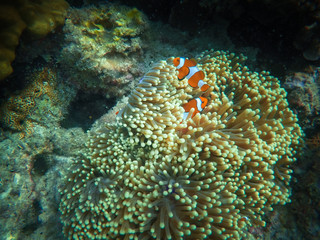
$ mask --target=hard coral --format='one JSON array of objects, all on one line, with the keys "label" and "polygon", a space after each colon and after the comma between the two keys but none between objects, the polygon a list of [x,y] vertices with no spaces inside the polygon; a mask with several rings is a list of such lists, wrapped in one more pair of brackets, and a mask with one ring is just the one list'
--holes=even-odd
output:
[{"label": "hard coral", "polygon": [[288,101],[291,105],[297,112],[301,125],[307,129],[315,126],[320,123],[319,117],[320,109],[320,93],[319,89],[320,79],[320,67],[315,69],[311,69],[311,72],[298,72],[288,75],[285,80],[284,87],[288,92]]},{"label": "hard coral", "polygon": [[21,16],[25,21],[27,26],[27,30],[37,37],[42,37],[52,31],[58,26],[64,24],[67,12],[68,4],[65,0],[47,1],[49,0],[36,0],[38,1],[30,0],[23,0],[24,5],[19,10]]},{"label": "hard coral", "polygon": [[133,65],[137,64],[141,54],[142,46],[141,36],[147,25],[144,15],[136,9],[132,9],[121,6],[109,5],[101,5],[99,8],[92,6],[79,9],[72,9],[67,19],[64,29],[66,34],[67,42],[62,51],[61,61],[66,69],[66,73],[69,73],[71,80],[76,82],[80,87],[98,90],[103,89],[105,94],[111,97],[124,94],[130,88],[126,88],[132,79],[132,75],[137,75],[137,68],[132,68]]},{"label": "hard coral", "polygon": [[66,14],[66,10],[68,6],[67,2],[64,0],[51,1],[45,0],[33,1],[35,0],[15,0],[11,1],[7,1],[0,4],[0,24],[1,28],[0,33],[0,81],[11,74],[13,70],[11,64],[15,57],[15,49],[18,45],[20,36],[26,28],[33,36],[42,37],[56,28],[57,25],[63,25]]},{"label": "hard coral", "polygon": [[286,93],[280,86],[278,80],[265,72],[259,73],[251,72],[240,64],[244,59],[228,52],[204,52],[198,60],[198,65],[205,73],[207,82],[214,90],[205,94],[209,101],[207,106],[202,112],[183,120],[183,104],[194,96],[201,94],[199,90],[191,89],[186,81],[178,81],[176,68],[172,65],[172,59],[158,63],[146,74],[132,93],[126,105],[115,123],[107,125],[96,134],[92,135],[88,145],[88,155],[77,163],[66,178],[67,182],[62,192],[62,198],[60,206],[65,235],[70,239],[241,239],[249,235],[249,226],[265,225],[261,217],[267,211],[272,211],[273,204],[286,204],[289,200],[290,165],[296,160],[294,156],[299,146],[300,138],[302,134],[296,117],[289,108],[285,99]]},{"label": "hard coral", "polygon": [[49,68],[45,68],[41,71],[35,72],[32,76],[32,82],[23,90],[19,93],[11,96],[0,106],[0,122],[4,128],[9,128],[9,129],[22,132],[20,137],[24,137],[25,133],[30,134],[32,133],[32,127],[33,125],[30,116],[34,108],[36,103],[36,99],[45,93],[53,102],[58,100],[54,92],[53,88],[55,83],[56,77],[56,73]]}]

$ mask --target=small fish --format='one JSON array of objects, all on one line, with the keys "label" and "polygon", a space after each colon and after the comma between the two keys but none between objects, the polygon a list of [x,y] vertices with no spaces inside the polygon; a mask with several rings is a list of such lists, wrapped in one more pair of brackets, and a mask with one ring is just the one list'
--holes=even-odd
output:
[{"label": "small fish", "polygon": [[144,79],[144,77],[142,77],[139,81],[140,84]]},{"label": "small fish", "polygon": [[208,102],[207,98],[203,97],[200,96],[200,97],[195,98],[191,100],[187,103],[183,105],[183,107],[185,110],[185,112],[183,114],[183,120],[187,120],[186,119],[191,109],[194,108],[194,111],[192,117],[193,117],[198,113],[202,111],[204,109]]},{"label": "small fish", "polygon": [[123,113],[124,109],[123,108],[115,113],[116,117],[116,119],[119,119],[123,117]]},{"label": "small fish", "polygon": [[245,222],[243,221],[249,221],[249,218],[246,216],[244,216],[241,218],[240,219],[239,221]]},{"label": "small fish", "polygon": [[185,78],[189,79],[188,80],[188,84],[192,87],[194,88],[199,87],[203,92],[207,90],[210,86],[202,80],[206,77],[205,76],[204,72],[198,69],[196,65],[197,64],[195,60],[193,59],[189,59],[177,57],[173,59],[173,63],[177,68],[179,72],[178,77],[179,80],[183,80]]}]

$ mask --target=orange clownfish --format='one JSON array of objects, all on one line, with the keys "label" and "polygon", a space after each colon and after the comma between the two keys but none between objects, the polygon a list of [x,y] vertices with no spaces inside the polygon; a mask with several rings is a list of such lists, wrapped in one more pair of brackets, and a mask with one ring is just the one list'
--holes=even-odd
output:
[{"label": "orange clownfish", "polygon": [[178,77],[179,80],[186,78],[188,79],[188,83],[190,86],[195,88],[198,87],[204,92],[205,91],[209,88],[209,85],[204,82],[203,80],[205,77],[204,72],[200,70],[196,67],[197,62],[193,59],[189,59],[177,57],[173,59],[173,63],[177,68],[179,72]]},{"label": "orange clownfish", "polygon": [[183,120],[187,120],[186,119],[191,109],[194,108],[194,111],[192,116],[190,117],[193,117],[198,113],[202,111],[204,109],[208,102],[207,98],[203,97],[200,96],[200,97],[195,98],[191,100],[187,103],[183,105],[183,107],[185,110],[185,112],[183,114]]}]

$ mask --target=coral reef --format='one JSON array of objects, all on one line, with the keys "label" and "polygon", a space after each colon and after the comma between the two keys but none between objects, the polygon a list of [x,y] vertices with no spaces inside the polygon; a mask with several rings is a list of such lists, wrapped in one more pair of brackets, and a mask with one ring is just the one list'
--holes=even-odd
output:
[{"label": "coral reef", "polygon": [[13,72],[11,64],[15,57],[15,49],[19,42],[19,38],[22,32],[26,26],[22,19],[21,19],[19,15],[14,8],[9,6],[7,8],[0,4],[0,26],[5,25],[11,24],[6,27],[1,27],[0,34],[1,38],[0,45],[0,81],[9,75]]},{"label": "coral reef", "polygon": [[0,233],[1,239],[63,239],[62,233],[62,227],[59,218],[59,214],[57,206],[60,199],[58,189],[62,181],[65,170],[71,164],[72,160],[84,147],[84,143],[87,136],[81,129],[75,129],[66,130],[58,127],[50,128],[35,124],[34,128],[35,132],[32,136],[19,139],[19,133],[11,134],[5,140],[0,133],[0,165],[1,169],[0,186],[0,208],[1,212],[0,219]]},{"label": "coral reef", "polygon": [[320,238],[320,225],[319,221],[320,209],[320,164],[319,162],[320,154],[319,141],[317,146],[312,146],[308,145],[308,151],[306,151],[301,160],[295,169],[295,177],[298,183],[293,186],[293,194],[296,196],[292,199],[292,203],[290,206],[291,214],[291,218],[295,219],[296,223],[296,229],[298,229],[302,232],[305,239],[309,239],[313,240]]},{"label": "coral reef", "polygon": [[142,49],[142,43],[141,38],[147,25],[146,19],[142,13],[136,9],[108,4],[97,7],[93,6],[86,7],[79,9],[71,9],[68,15],[64,29],[66,36],[66,43],[63,49],[60,60],[66,71],[69,75],[71,81],[83,88],[88,89],[92,89],[96,91],[101,90],[109,97],[120,96],[129,90],[128,86],[139,73],[138,64]]},{"label": "coral reef", "polygon": [[311,68],[309,72],[296,72],[289,75],[285,78],[284,87],[288,93],[288,100],[293,109],[296,110],[302,127],[306,129],[307,128],[311,128],[314,126],[320,125],[320,76],[320,68]]},{"label": "coral reef", "polygon": [[[35,109],[36,101],[39,98],[44,95],[49,98],[50,102],[53,104],[59,102],[58,96],[56,92],[56,72],[52,69],[45,67],[41,71],[36,71],[30,76],[31,82],[27,87],[17,94],[11,96],[5,101],[1,104],[0,109],[0,122],[3,128],[8,128],[15,131],[20,131],[22,138],[26,132],[29,136],[32,132],[32,128],[33,126],[32,122],[37,120],[31,117],[31,115]],[[50,104],[46,101],[45,105]],[[45,107],[48,109],[48,106]]]},{"label": "coral reef", "polygon": [[[31,173],[33,166],[33,160],[37,155],[44,154],[52,151],[52,144],[46,139],[42,139],[44,140],[41,145],[33,143],[28,145],[18,141],[14,141],[13,138],[1,142],[0,149],[2,154],[0,158],[1,166],[1,174],[0,197],[1,201],[0,208],[2,213],[0,218],[1,228],[0,232],[4,239],[18,239],[19,232],[22,232],[23,227],[29,224],[36,222],[37,217],[33,214],[37,211],[34,204],[36,199],[35,186],[36,184],[32,178]],[[15,148],[10,147],[13,141],[17,144]]]},{"label": "coral reef", "polygon": [[210,51],[202,54],[197,60],[199,68],[205,73],[207,83],[213,87],[204,94],[209,99],[207,107],[192,118],[192,110],[187,119],[183,121],[183,105],[190,99],[201,94],[199,90],[191,89],[186,81],[178,81],[176,68],[172,64],[173,58],[157,63],[141,80],[128,99],[128,103],[118,115],[116,122],[107,124],[91,135],[86,156],[75,162],[61,191],[62,195],[60,206],[65,235],[70,239],[239,239],[249,237],[251,226],[264,226],[263,215],[273,209],[274,204],[284,204],[289,202],[291,165],[295,160],[295,155],[300,146],[302,134],[295,115],[288,107],[285,90],[280,87],[278,79],[271,76],[266,72],[256,73],[241,64],[245,59],[228,53]]},{"label": "coral reef", "polygon": [[13,93],[6,89],[6,98],[1,99],[0,118],[1,125],[0,130],[0,166],[1,170],[0,185],[0,208],[1,212],[0,221],[0,239],[63,239],[61,225],[59,218],[58,205],[60,198],[58,188],[62,181],[62,177],[73,159],[84,147],[84,143],[87,136],[79,127],[67,130],[60,127],[60,123],[66,114],[68,105],[75,94],[74,90],[63,82],[60,75],[52,64],[26,71],[26,79],[20,79],[29,83],[20,90]]},{"label": "coral reef", "polygon": [[15,49],[19,43],[20,36],[25,29],[35,37],[42,37],[53,30],[59,25],[63,24],[66,16],[66,10],[68,7],[68,3],[64,0],[51,1],[45,0],[34,1],[32,0],[15,0],[9,1],[0,4],[0,24],[1,28],[0,33],[0,81],[13,72],[11,64],[15,57]]}]

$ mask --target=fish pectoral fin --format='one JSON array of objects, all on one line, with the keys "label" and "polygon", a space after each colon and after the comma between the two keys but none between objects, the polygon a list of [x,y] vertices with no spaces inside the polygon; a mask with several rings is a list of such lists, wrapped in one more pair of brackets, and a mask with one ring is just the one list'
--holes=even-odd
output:
[{"label": "fish pectoral fin", "polygon": [[178,76],[178,80],[180,80],[180,81],[184,79],[186,77],[179,74]]},{"label": "fish pectoral fin", "polygon": [[189,68],[185,67],[183,67],[179,69],[178,79],[181,80],[185,78],[189,73],[190,69],[189,71]]}]

